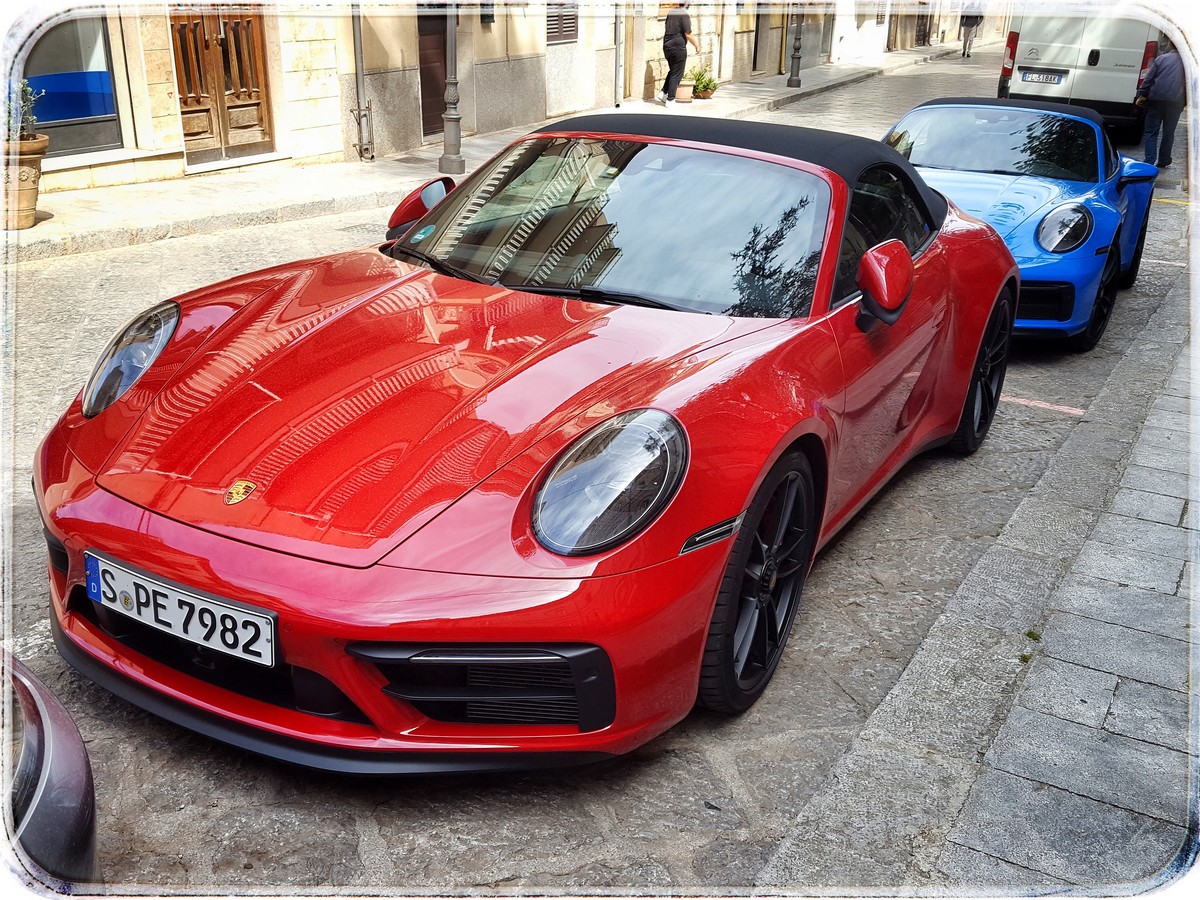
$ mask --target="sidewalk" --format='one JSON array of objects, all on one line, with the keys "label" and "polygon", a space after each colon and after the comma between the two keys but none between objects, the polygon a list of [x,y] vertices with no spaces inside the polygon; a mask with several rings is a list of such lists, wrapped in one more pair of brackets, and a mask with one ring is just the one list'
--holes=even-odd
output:
[{"label": "sidewalk", "polygon": [[1198,847],[1195,729],[1192,632],[1198,489],[1190,443],[1200,424],[1194,405],[1197,381],[1190,365],[1190,290],[1186,279],[1177,279],[1046,471],[952,598],[898,681],[838,762],[825,785],[805,806],[754,882],[758,892],[884,895],[906,890],[936,896],[1130,895],[1164,887],[1192,870]]},{"label": "sidewalk", "polygon": [[[156,182],[45,193],[39,200],[38,221],[32,228],[5,232],[5,262],[13,263],[139,244],[162,239],[394,205],[408,192],[438,174],[438,161],[444,151],[440,139],[399,157],[308,165],[265,164]],[[949,43],[886,53],[878,65],[832,64],[801,70],[801,87],[787,87],[787,74],[723,85],[712,98],[679,105],[683,114],[742,119],[836,87],[957,53],[958,43]],[[535,128],[538,122],[505,131],[465,137],[460,144],[468,173],[509,142]],[[634,100],[604,112],[665,111],[657,103]]]}]

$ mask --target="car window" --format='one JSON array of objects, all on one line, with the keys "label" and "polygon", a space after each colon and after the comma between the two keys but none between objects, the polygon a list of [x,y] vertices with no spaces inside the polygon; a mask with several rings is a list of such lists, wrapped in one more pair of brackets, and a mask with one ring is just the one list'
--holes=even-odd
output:
[{"label": "car window", "polygon": [[1110,180],[1118,176],[1121,166],[1121,161],[1120,154],[1112,144],[1107,135],[1102,130],[1101,134],[1103,147],[1106,163],[1106,180]]},{"label": "car window", "polygon": [[1001,107],[963,107],[938,105],[918,108],[905,117],[884,140],[917,166],[1096,182],[1100,170],[1097,130],[1091,123],[1067,116]]},{"label": "car window", "polygon": [[390,251],[401,259],[407,247],[485,283],[618,302],[643,298],[691,312],[753,317],[797,317],[810,313],[831,199],[829,185],[816,175],[781,164],[714,151],[649,142],[589,138],[539,137],[518,143],[478,171],[419,222]]},{"label": "car window", "polygon": [[913,186],[894,169],[887,166],[875,166],[864,171],[852,189],[847,218],[840,247],[834,294],[835,303],[843,302],[858,290],[855,282],[859,260],[867,250],[887,240],[897,239],[904,243],[910,253],[915,254],[926,244],[933,231],[928,213],[919,199]]}]

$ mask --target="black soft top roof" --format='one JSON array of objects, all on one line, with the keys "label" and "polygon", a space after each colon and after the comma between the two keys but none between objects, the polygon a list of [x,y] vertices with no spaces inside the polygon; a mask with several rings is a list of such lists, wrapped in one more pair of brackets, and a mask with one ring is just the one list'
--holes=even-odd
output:
[{"label": "black soft top roof", "polygon": [[836,173],[852,187],[865,169],[878,164],[887,164],[901,170],[920,193],[939,226],[948,211],[945,198],[927,185],[907,160],[892,148],[878,141],[858,136],[801,127],[751,121],[677,115],[673,114],[609,113],[573,117],[543,126],[538,132],[579,131],[662,138],[700,142],[752,150],[812,163]]},{"label": "black soft top roof", "polygon": [[1029,100],[1015,100],[1007,98],[951,97],[932,99],[919,104],[914,108],[942,105],[989,106],[1045,112],[1076,117],[1087,120],[1102,128],[1106,124],[1101,114],[1087,107],[1049,101]]}]

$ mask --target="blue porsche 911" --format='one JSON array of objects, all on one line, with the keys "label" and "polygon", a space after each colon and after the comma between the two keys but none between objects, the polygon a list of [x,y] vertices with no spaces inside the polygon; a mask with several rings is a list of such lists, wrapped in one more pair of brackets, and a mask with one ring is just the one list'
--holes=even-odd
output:
[{"label": "blue porsche 911", "polygon": [[1136,279],[1143,251],[1157,167],[1124,156],[1112,146],[1099,115],[1089,109],[1048,102],[974,98],[942,98],[917,105],[883,139],[918,167],[926,182],[951,199],[960,208],[988,222],[1002,235],[1019,266],[1021,278],[1015,333],[1065,339],[1071,349],[1082,351],[1093,349],[1105,331],[1116,300],[1117,289],[1130,287]]}]

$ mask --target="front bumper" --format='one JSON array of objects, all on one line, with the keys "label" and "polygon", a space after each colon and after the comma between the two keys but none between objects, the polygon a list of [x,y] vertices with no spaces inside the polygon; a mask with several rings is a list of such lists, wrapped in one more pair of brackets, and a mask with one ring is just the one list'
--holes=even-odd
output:
[{"label": "front bumper", "polygon": [[1021,286],[1014,331],[1027,336],[1062,337],[1075,334],[1085,329],[1089,323],[1107,254],[1094,254],[1048,259],[1044,257],[1017,259],[1021,274]]},{"label": "front bumper", "polygon": [[[35,475],[35,491],[47,529],[52,626],[59,652],[74,668],[114,693],[170,721],[243,749],[301,766],[345,773],[390,774],[522,769],[587,762],[627,752],[684,718],[694,704],[704,640],[729,544],[725,541],[639,571],[600,578],[498,578],[429,572],[378,565],[357,569],[293,557],[214,535],[145,511],[97,488],[92,478],[59,444],[52,467],[44,443]],[[84,552],[97,550],[163,580],[269,612],[277,618],[277,664],[269,669],[211,652],[114,613],[86,596]]]}]

